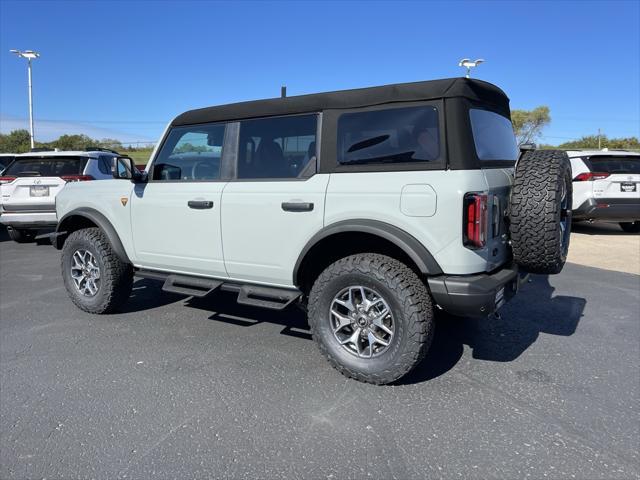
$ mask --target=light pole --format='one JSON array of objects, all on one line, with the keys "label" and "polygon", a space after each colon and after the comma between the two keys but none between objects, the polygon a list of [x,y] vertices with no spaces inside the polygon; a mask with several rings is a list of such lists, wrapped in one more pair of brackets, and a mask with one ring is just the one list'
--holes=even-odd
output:
[{"label": "light pole", "polygon": [[460,67],[465,67],[466,69],[466,78],[470,78],[471,68],[476,68],[479,64],[484,62],[484,59],[478,59],[474,61],[465,58],[460,61],[459,64]]},{"label": "light pole", "polygon": [[27,50],[23,51],[12,49],[11,52],[16,54],[19,57],[27,59],[28,63],[28,86],[29,108],[30,132],[30,141],[32,150],[35,147],[34,138],[33,104],[32,95],[32,74],[31,67],[32,61],[40,56],[37,52],[31,50]]}]

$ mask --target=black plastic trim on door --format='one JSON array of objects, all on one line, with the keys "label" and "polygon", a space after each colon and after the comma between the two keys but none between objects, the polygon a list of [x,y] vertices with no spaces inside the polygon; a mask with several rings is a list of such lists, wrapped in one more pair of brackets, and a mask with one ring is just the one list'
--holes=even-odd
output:
[{"label": "black plastic trim on door", "polygon": [[189,208],[196,209],[209,209],[213,208],[214,203],[213,201],[199,200],[189,200],[188,203]]},{"label": "black plastic trim on door", "polygon": [[312,211],[314,208],[314,203],[308,202],[284,202],[280,205],[284,211],[297,212],[301,212]]}]

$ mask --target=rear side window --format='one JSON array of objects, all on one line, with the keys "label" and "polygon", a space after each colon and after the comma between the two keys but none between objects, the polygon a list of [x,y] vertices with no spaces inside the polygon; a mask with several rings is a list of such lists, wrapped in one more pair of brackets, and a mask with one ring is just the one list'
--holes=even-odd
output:
[{"label": "rear side window", "polygon": [[507,118],[497,113],[491,111],[479,109],[470,109],[470,118],[475,147],[478,158],[483,161],[515,161],[519,153],[511,121]]},{"label": "rear side window", "polygon": [[81,175],[87,162],[87,157],[53,157],[35,158],[23,157],[15,160],[3,173],[2,175],[18,177],[32,176],[55,177],[65,175]]},{"label": "rear side window", "polygon": [[103,155],[101,155],[98,160],[98,167],[100,172],[104,174],[109,175],[111,174],[111,168],[112,158],[114,157]]},{"label": "rear side window", "polygon": [[599,156],[583,157],[583,160],[592,172],[600,172],[612,174],[640,174],[640,156],[617,156],[611,155],[607,156],[603,155],[597,155]]},{"label": "rear side window", "polygon": [[220,178],[220,166],[225,128],[225,124],[206,124],[182,127],[174,127],[169,133],[161,149],[154,162],[152,179],[156,181],[212,181]]},{"label": "rear side window", "polygon": [[238,179],[258,179],[271,178],[278,179],[304,177],[315,172],[316,148],[317,114],[249,120],[240,122],[240,136],[238,156]]},{"label": "rear side window", "polygon": [[440,140],[438,113],[437,108],[430,106],[421,106],[347,113],[341,115],[338,121],[338,163],[345,165],[386,163],[427,162],[438,160],[440,156]]}]

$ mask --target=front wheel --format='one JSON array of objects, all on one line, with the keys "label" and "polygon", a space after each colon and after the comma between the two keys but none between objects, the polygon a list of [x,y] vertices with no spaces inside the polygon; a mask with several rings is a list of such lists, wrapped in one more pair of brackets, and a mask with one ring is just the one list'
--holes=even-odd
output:
[{"label": "front wheel", "polygon": [[424,284],[412,270],[397,260],[378,254],[367,253],[354,255],[339,260],[325,269],[315,282],[309,295],[308,316],[312,334],[321,351],[335,368],[346,376],[365,382],[376,384],[386,384],[396,381],[412,370],[426,354],[432,339],[434,328],[434,319],[431,298]]},{"label": "front wheel", "polygon": [[640,221],[635,221],[633,222],[622,222],[619,224],[622,230],[628,233],[640,233]]},{"label": "front wheel", "polygon": [[133,275],[132,265],[124,262],[115,254],[107,237],[99,228],[88,228],[75,231],[69,235],[64,244],[61,259],[62,275],[66,289],[71,299],[76,306],[86,312],[99,314],[112,312],[118,309],[128,298],[132,289]]}]

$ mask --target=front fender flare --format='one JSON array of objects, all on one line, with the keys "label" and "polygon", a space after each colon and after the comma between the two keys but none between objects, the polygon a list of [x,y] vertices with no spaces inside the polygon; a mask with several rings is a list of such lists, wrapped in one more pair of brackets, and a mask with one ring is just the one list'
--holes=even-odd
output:
[{"label": "front fender flare", "polygon": [[115,229],[109,220],[101,213],[94,209],[86,207],[80,207],[69,212],[61,218],[56,229],[56,235],[53,241],[55,249],[61,249],[68,234],[67,229],[71,222],[72,218],[77,217],[81,217],[89,220],[102,230],[107,237],[116,255],[124,262],[131,263],[122,243]]}]

